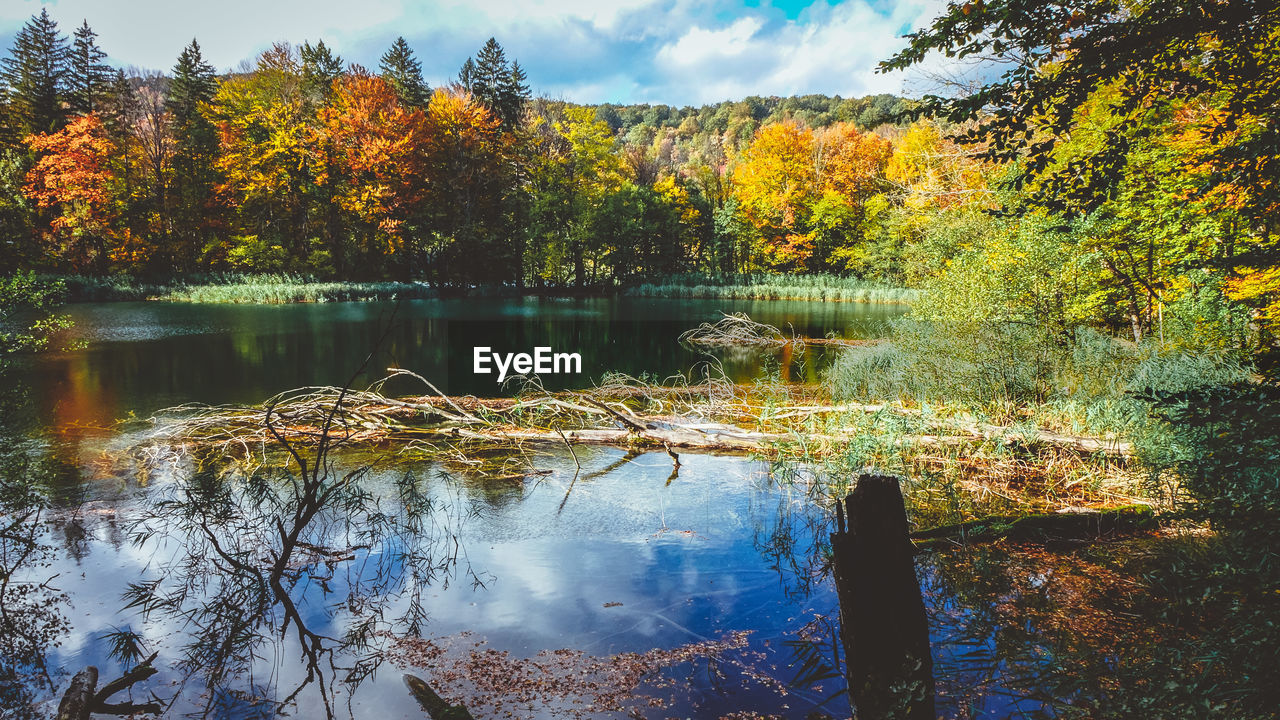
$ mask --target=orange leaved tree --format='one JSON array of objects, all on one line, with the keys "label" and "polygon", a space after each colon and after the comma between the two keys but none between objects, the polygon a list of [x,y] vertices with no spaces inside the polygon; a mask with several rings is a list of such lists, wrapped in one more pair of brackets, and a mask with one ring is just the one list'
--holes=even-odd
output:
[{"label": "orange leaved tree", "polygon": [[757,234],[758,250],[769,265],[780,270],[802,271],[812,251],[812,240],[808,234],[808,218],[817,185],[813,132],[791,121],[764,126],[756,135],[733,174],[735,193],[746,218]]},{"label": "orange leaved tree", "polygon": [[104,271],[113,251],[113,221],[115,217],[112,193],[113,177],[108,166],[114,149],[100,119],[94,113],[75,118],[60,131],[29,136],[24,140],[39,158],[26,176],[24,192],[40,209],[51,213],[47,233],[49,253],[54,265],[79,272]]},{"label": "orange leaved tree", "polygon": [[334,187],[336,200],[347,216],[353,249],[360,260],[358,267],[371,268],[384,262],[400,269],[403,276],[411,274],[410,226],[424,199],[427,186],[426,161],[427,119],[422,109],[404,107],[393,89],[381,78],[359,71],[335,82],[330,103],[319,111],[319,131],[329,148],[329,164],[316,173],[317,182]]}]

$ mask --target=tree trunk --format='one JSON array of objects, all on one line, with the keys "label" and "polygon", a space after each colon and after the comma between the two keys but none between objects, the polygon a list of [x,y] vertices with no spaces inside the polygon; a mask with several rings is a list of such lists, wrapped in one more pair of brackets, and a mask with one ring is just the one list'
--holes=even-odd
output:
[{"label": "tree trunk", "polygon": [[92,708],[98,677],[98,669],[94,666],[89,666],[74,676],[58,707],[57,720],[88,720]]},{"label": "tree trunk", "polygon": [[853,490],[842,503],[837,502],[837,531],[831,538],[850,699],[858,720],[884,720],[888,718],[934,719],[934,690],[927,620],[913,561],[914,553],[899,482],[897,477],[865,474],[859,477]]}]

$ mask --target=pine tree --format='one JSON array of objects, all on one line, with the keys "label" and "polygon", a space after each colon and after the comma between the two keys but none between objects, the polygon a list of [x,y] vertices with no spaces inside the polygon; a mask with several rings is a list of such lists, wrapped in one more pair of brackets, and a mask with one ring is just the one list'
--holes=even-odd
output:
[{"label": "pine tree", "polygon": [[95,39],[97,35],[85,21],[75,32],[67,66],[66,85],[66,98],[72,112],[76,114],[88,114],[100,110],[104,102],[113,74],[111,68],[103,62],[107,54],[97,46]]},{"label": "pine tree", "polygon": [[50,132],[59,128],[65,117],[62,106],[67,71],[68,49],[66,37],[58,31],[57,24],[49,17],[47,8],[29,20],[19,32],[8,57],[0,65],[0,75],[7,92],[9,109],[15,129],[22,135]]},{"label": "pine tree", "polygon": [[213,167],[219,148],[216,129],[203,112],[203,106],[213,98],[218,86],[213,67],[204,60],[197,41],[193,39],[180,55],[175,65],[166,100],[174,142],[172,165],[174,172],[174,227],[180,241],[178,263],[190,269],[208,231],[209,200],[212,196],[216,175]]},{"label": "pine tree", "polygon": [[501,89],[509,71],[505,53],[495,39],[491,37],[477,54],[470,88],[474,97],[496,113],[499,109],[500,95]]},{"label": "pine tree", "polygon": [[381,58],[379,67],[381,76],[394,90],[402,102],[411,107],[426,107],[430,97],[430,89],[423,79],[420,63],[415,57],[405,38],[399,37]]},{"label": "pine tree", "polygon": [[97,111],[101,114],[104,125],[109,135],[117,145],[125,145],[121,142],[129,130],[129,119],[136,111],[138,101],[132,85],[122,70],[116,70],[111,82],[104,92],[100,107]]},{"label": "pine tree", "polygon": [[501,121],[503,130],[510,131],[518,125],[529,96],[525,73],[518,63],[508,64],[505,52],[492,36],[481,49],[474,60],[469,58],[459,72],[459,83],[471,92],[472,96],[491,110]]},{"label": "pine tree", "polygon": [[173,118],[177,140],[181,145],[183,129],[199,124],[199,120],[204,117],[200,110],[201,104],[209,101],[216,91],[217,83],[213,67],[204,60],[197,40],[193,39],[180,55],[173,70],[173,77],[169,85],[166,105]]},{"label": "pine tree", "polygon": [[468,58],[461,67],[458,76],[458,83],[470,92],[472,85],[475,74],[475,64],[472,58]]},{"label": "pine tree", "polygon": [[328,98],[332,90],[332,82],[342,75],[343,65],[342,57],[335,55],[322,40],[313,46],[308,42],[304,42],[299,53],[302,65],[302,78],[304,95],[310,102],[321,103]]},{"label": "pine tree", "polygon": [[526,74],[517,61],[513,61],[510,69],[499,90],[499,115],[505,128],[512,129],[518,125],[524,113],[525,107],[531,97]]},{"label": "pine tree", "polygon": [[98,111],[116,153],[117,174],[122,181],[123,191],[126,197],[132,193],[133,179],[130,157],[132,145],[129,141],[130,127],[130,120],[138,111],[138,99],[131,83],[122,70],[116,70],[111,82],[105,91]]}]

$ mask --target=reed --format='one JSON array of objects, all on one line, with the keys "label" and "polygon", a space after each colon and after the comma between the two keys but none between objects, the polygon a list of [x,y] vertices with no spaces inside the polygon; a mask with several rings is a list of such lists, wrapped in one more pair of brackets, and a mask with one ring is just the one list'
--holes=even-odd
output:
[{"label": "reed", "polygon": [[154,283],[122,276],[95,277],[87,276],[71,276],[63,278],[69,300],[80,302],[99,302],[152,300],[207,303],[273,304],[434,298],[438,296],[436,290],[422,283],[386,282],[323,282],[306,275],[284,274],[261,274],[247,275],[227,273],[194,276],[165,283]]},{"label": "reed", "polygon": [[917,290],[889,286],[856,278],[849,278],[825,274],[802,275],[730,274],[693,274],[674,276],[660,283],[647,282],[628,287],[622,292],[626,295],[641,297],[661,297],[685,299],[802,300],[899,304],[913,302],[919,294]]}]

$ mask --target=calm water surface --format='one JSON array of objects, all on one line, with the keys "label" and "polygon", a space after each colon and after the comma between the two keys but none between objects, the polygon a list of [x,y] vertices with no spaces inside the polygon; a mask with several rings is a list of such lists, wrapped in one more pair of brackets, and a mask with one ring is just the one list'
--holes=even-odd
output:
[{"label": "calm water surface", "polygon": [[[255,403],[288,388],[344,382],[386,333],[365,383],[391,365],[417,371],[451,394],[493,395],[514,391],[469,371],[474,345],[515,353],[540,345],[583,354],[584,375],[542,378],[548,388],[584,386],[610,371],[661,378],[682,372],[696,381],[709,360],[737,380],[777,373],[790,380],[814,380],[831,357],[818,350],[795,355],[737,350],[708,355],[678,344],[677,336],[694,325],[736,311],[804,335],[873,336],[902,311],[896,307],[825,303],[662,300],[421,300],[390,304],[251,306],[133,303],[72,307],[81,350],[38,358],[22,371],[28,390],[5,411],[23,414],[35,440],[24,448],[58,492],[37,533],[43,548],[14,573],[26,583],[49,583],[0,630],[0,704],[15,708],[0,718],[50,715],[71,674],[92,663],[110,680],[123,670],[112,650],[126,631],[157,656],[158,675],[137,687],[133,699],[161,698],[170,717],[271,718],[277,708],[292,717],[424,718],[400,679],[405,670],[429,679],[444,696],[468,700],[476,717],[717,717],[750,711],[786,717],[848,716],[839,649],[834,640],[839,608],[822,549],[830,529],[827,510],[811,504],[803,488],[779,482],[768,465],[740,457],[684,454],[677,475],[665,453],[630,455],[611,447],[541,452],[524,478],[482,479],[458,464],[435,465],[384,448],[343,463],[375,461],[368,497],[393,518],[411,486],[431,503],[430,521],[390,543],[361,542],[346,534],[351,553],[330,563],[316,558],[297,569],[289,591],[298,615],[215,603],[235,589],[190,553],[201,538],[146,530],[184,507],[156,504],[198,483],[183,452],[121,454],[147,426],[117,421],[183,403]],[[950,666],[995,656],[997,632],[984,626],[969,633],[970,612],[928,563],[921,565],[941,688]],[[571,692],[518,703],[497,684],[484,691],[481,666],[538,676],[594,667],[591,683],[618,685],[629,693],[619,712],[585,712]],[[211,661],[201,648],[192,614],[141,611],[136,589],[151,583],[186,587],[183,610],[217,608],[200,622],[241,629],[249,651],[210,688]],[[1028,706],[1000,690],[988,673],[976,715],[1017,715]],[[310,663],[299,642],[299,625],[325,640],[324,662]],[[362,683],[345,682],[377,649],[392,651]],[[372,616],[380,628],[368,645],[354,646],[345,639]],[[651,662],[640,683],[625,681],[625,668]],[[428,645],[396,645],[416,630]],[[959,707],[940,702],[943,714],[963,714]]]},{"label": "calm water surface", "polygon": [[[770,364],[791,380],[814,380],[827,358],[821,349],[790,355],[734,350],[709,354],[679,344],[678,335],[702,322],[719,320],[723,313],[747,312],[752,318],[800,335],[866,337],[882,333],[885,323],[904,312],[902,306],[812,302],[640,299],[497,299],[416,300],[399,303],[342,303],[275,305],[227,305],[147,302],[72,306],[73,338],[86,344],[83,350],[42,357],[31,371],[46,421],[62,429],[104,427],[132,413],[144,417],[158,409],[185,403],[257,403],[283,390],[310,385],[342,385],[375,347],[380,349],[358,385],[382,378],[386,367],[396,366],[420,373],[448,394],[502,395],[516,390],[496,383],[496,375],[473,375],[473,347],[486,346],[497,352],[530,352],[538,345],[583,355],[582,375],[547,375],[539,378],[549,390],[588,386],[608,371],[662,378],[681,372],[698,377],[697,365],[713,358],[723,363],[724,372],[736,380],[755,378]],[[387,390],[418,394],[425,391],[408,381]]]}]

